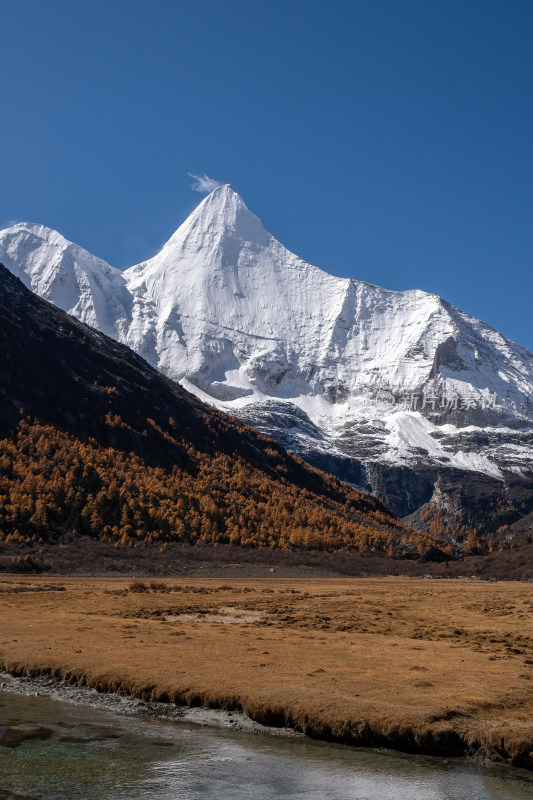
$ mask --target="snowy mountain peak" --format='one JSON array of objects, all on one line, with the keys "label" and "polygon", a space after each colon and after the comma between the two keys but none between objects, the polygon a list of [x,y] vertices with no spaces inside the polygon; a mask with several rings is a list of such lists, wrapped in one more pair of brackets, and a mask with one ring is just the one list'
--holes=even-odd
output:
[{"label": "snowy mountain peak", "polygon": [[259,244],[266,243],[268,236],[259,218],[249,211],[241,197],[228,184],[217,188],[206,197],[178,229],[162,249],[181,248],[185,246],[195,249],[208,248],[211,252],[214,247],[220,247],[226,252],[226,260],[232,261],[237,243],[252,242]]},{"label": "snowy mountain peak", "polygon": [[250,212],[243,200],[229,183],[216,188],[204,198],[191,214],[185,223],[198,224],[202,222],[206,227],[213,222],[223,224],[228,227],[235,228],[239,223],[246,222],[247,219],[252,218],[259,221],[257,217]]},{"label": "snowy mountain peak", "polygon": [[127,289],[122,273],[83,248],[71,242],[54,230],[42,225],[22,222],[0,232],[0,261],[24,282],[26,286],[40,296],[114,338],[124,335],[128,325],[131,312],[131,297]]},{"label": "snowy mountain peak", "polygon": [[0,231],[0,260],[32,289],[77,317],[124,342],[167,375],[203,399],[244,418],[278,438],[291,449],[328,459],[357,460],[363,464],[424,465],[431,470],[445,467],[483,472],[500,479],[505,469],[531,469],[530,458],[517,430],[533,428],[533,356],[488,327],[433,295],[420,291],[393,292],[362,282],[334,276],[303,261],[275,239],[228,184],[209,193],[154,257],[121,273],[46,227],[22,224]]},{"label": "snowy mountain peak", "polygon": [[26,234],[41,240],[53,243],[61,247],[69,245],[76,246],[69,242],[57,231],[48,227],[38,223],[22,222],[15,224],[9,229],[14,237],[18,234]]}]

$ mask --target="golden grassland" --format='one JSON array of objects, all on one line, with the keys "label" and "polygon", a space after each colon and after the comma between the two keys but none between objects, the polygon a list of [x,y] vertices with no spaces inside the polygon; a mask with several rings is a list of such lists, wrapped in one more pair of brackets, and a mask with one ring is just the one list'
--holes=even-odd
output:
[{"label": "golden grassland", "polygon": [[366,746],[381,746],[444,755],[478,755],[533,768],[533,585],[524,583],[382,578],[234,579],[230,586],[219,579],[169,579],[165,583],[116,578],[51,578],[6,576],[0,579],[0,665],[5,670],[34,677],[49,676],[106,691],[119,691],[150,700],[242,710],[260,722],[289,725],[312,736]]}]

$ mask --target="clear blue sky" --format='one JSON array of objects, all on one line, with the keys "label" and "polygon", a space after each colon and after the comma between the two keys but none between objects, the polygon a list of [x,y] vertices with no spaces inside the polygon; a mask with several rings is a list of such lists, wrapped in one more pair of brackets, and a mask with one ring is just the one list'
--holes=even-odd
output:
[{"label": "clear blue sky", "polygon": [[204,0],[195,3],[176,0],[46,0],[1,0],[0,228],[20,219],[45,223],[121,269],[153,254],[202,197],[191,191],[188,172],[203,172],[234,187],[274,235],[297,254],[331,272],[398,289],[416,287],[435,292],[532,350],[533,228],[533,0],[321,0]]}]

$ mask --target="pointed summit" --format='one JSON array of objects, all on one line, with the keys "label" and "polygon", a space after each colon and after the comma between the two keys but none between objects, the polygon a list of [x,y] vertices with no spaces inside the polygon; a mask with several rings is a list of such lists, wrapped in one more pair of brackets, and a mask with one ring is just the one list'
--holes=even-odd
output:
[{"label": "pointed summit", "polygon": [[253,242],[257,244],[264,244],[268,236],[259,218],[249,210],[241,197],[228,183],[213,190],[197,207],[177,230],[162,249],[178,246],[186,242],[194,247],[210,248],[220,245],[222,238],[235,238],[241,241]]},{"label": "pointed summit", "polygon": [[275,241],[264,228],[259,218],[250,211],[240,196],[228,183],[216,188],[200,202],[196,208],[163,246],[156,256],[125,271],[124,275],[131,289],[143,285],[148,287],[152,284],[154,293],[160,300],[174,296],[178,281],[199,285],[203,280],[209,282],[218,272],[237,271],[241,261],[249,261],[245,253],[249,251],[257,252]]},{"label": "pointed summit", "polygon": [[197,209],[207,204],[211,205],[215,204],[220,206],[224,206],[228,204],[241,202],[239,203],[246,207],[241,197],[230,184],[222,184],[211,191],[198,205]]}]

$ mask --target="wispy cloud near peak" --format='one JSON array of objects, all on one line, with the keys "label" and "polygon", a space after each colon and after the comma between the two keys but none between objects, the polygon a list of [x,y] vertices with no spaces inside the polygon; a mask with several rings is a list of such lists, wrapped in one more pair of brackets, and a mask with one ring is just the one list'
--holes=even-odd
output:
[{"label": "wispy cloud near peak", "polygon": [[188,172],[189,176],[195,180],[191,185],[192,190],[203,193],[209,193],[219,186],[222,185],[221,182],[211,178],[205,174],[196,175]]}]

